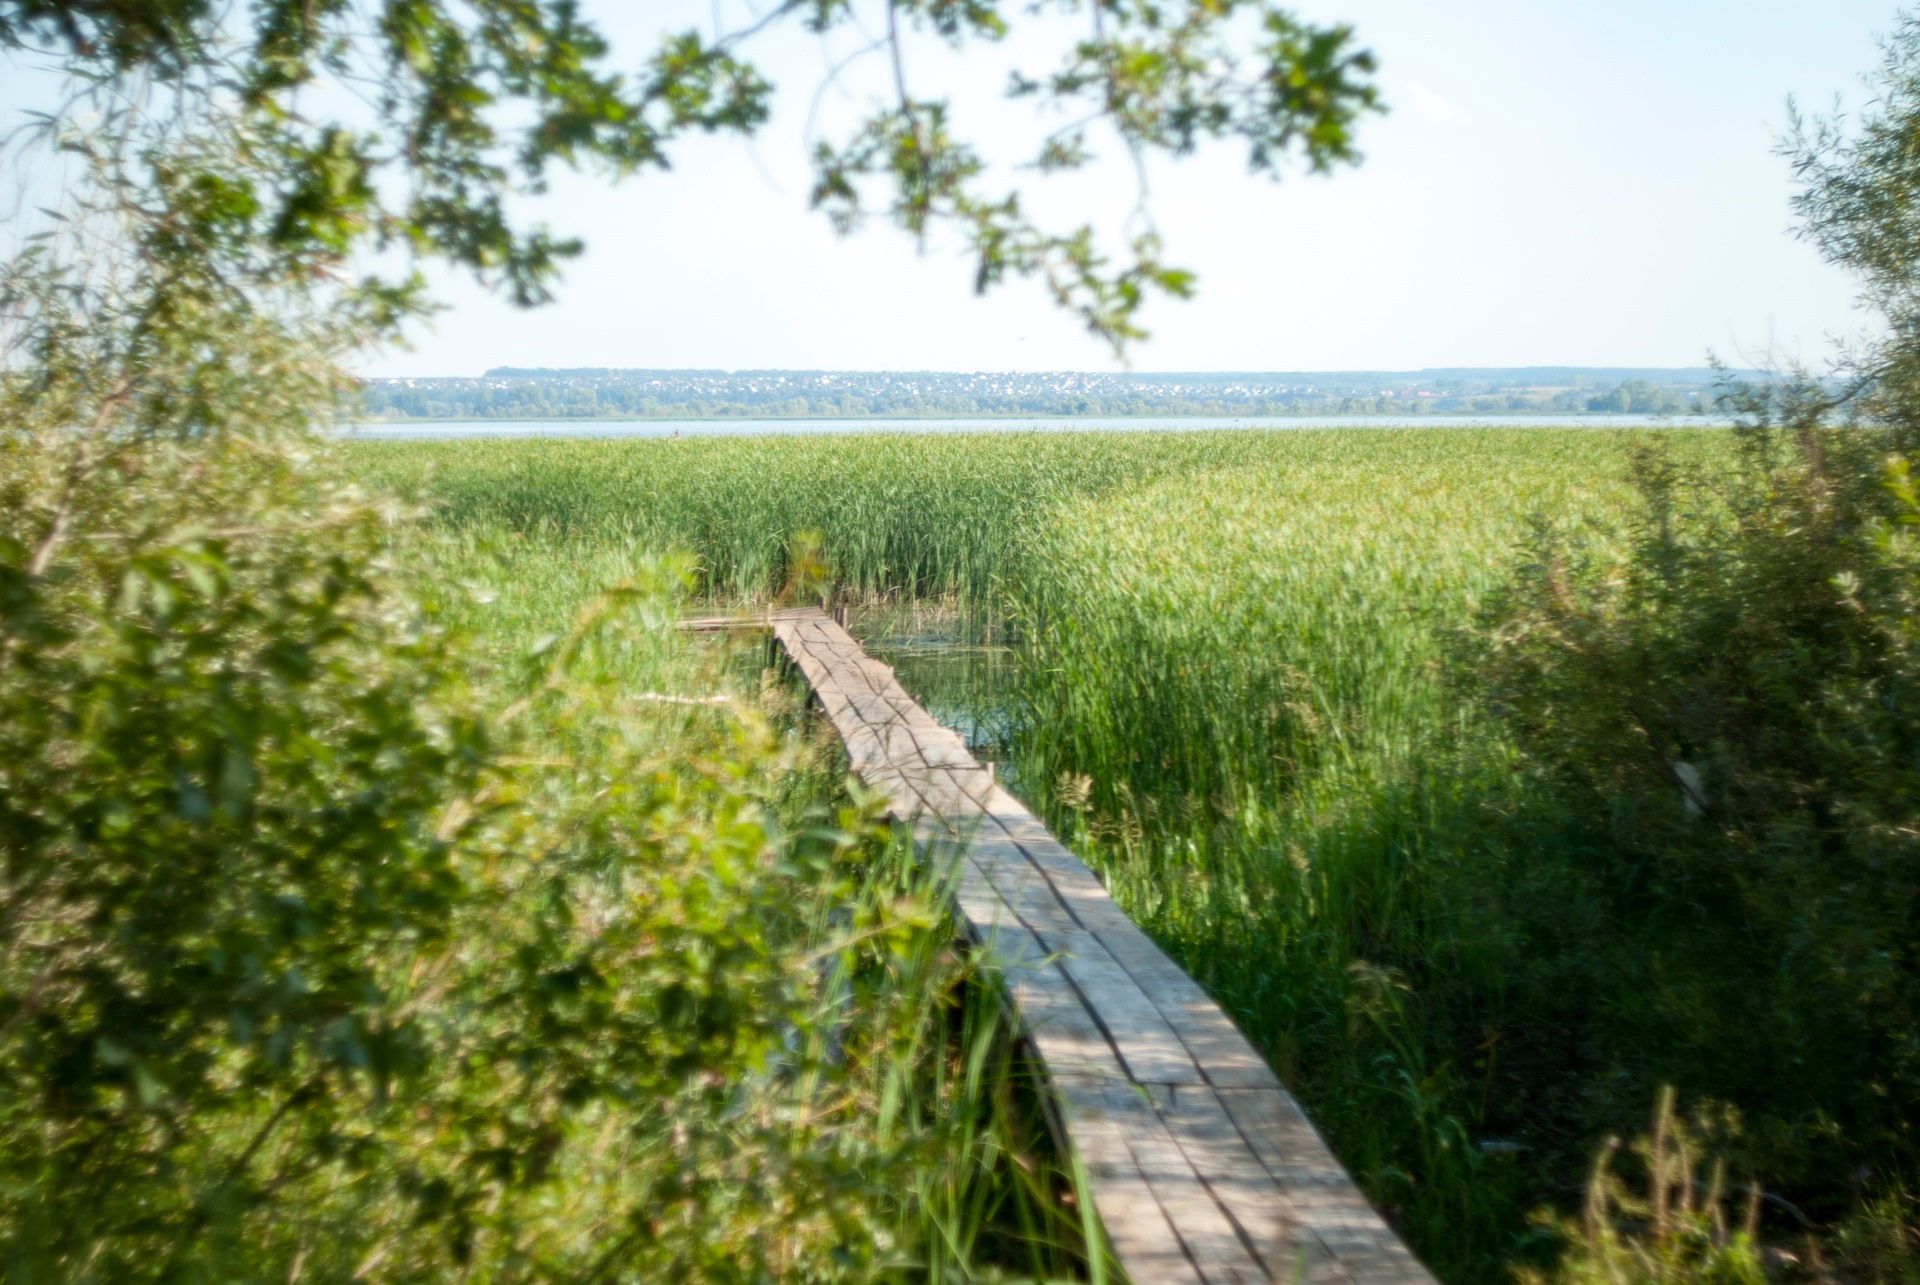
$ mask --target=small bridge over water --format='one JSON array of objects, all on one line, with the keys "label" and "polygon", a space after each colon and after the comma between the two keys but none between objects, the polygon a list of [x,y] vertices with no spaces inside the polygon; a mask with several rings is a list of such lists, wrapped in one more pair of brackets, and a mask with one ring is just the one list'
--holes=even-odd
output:
[{"label": "small bridge over water", "polygon": [[1133,1285],[1324,1282],[1346,1285],[1433,1285],[1433,1280],[1366,1200],[1265,1062],[1210,998],[1115,905],[1098,879],[974,759],[959,736],[929,715],[835,620],[811,608],[684,622],[694,629],[770,628],[844,740],[853,771],[889,800],[891,814],[913,828],[917,843],[952,845],[962,850],[958,897],[968,933],[998,964],[1058,1107],[1058,1122],[1084,1166],[1107,1237]]}]

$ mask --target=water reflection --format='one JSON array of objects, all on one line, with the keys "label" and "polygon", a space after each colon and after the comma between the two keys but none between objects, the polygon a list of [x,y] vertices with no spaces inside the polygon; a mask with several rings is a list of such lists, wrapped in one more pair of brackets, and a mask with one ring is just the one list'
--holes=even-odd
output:
[{"label": "water reflection", "polygon": [[894,667],[901,685],[940,722],[959,733],[977,759],[995,764],[1001,782],[1017,792],[1011,773],[1017,657],[1004,627],[991,620],[944,605],[902,604],[848,609],[847,629],[871,655]]}]

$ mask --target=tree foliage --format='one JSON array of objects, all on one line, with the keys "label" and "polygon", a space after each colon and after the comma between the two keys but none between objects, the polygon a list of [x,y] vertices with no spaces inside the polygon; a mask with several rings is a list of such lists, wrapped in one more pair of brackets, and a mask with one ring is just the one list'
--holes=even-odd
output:
[{"label": "tree foliage", "polygon": [[0,371],[0,1272],[33,1281],[863,1280],[968,1261],[1006,1191],[990,1184],[1021,1137],[989,1126],[1009,1080],[1003,1028],[968,1011],[978,1037],[954,1048],[948,1018],[969,966],[952,956],[938,869],[914,870],[872,808],[834,795],[808,742],[777,735],[768,710],[675,650],[668,616],[686,564],[641,561],[522,669],[500,665],[442,622],[429,580],[398,557],[409,513],[338,480],[315,425],[339,382],[326,353],[353,325],[333,313],[253,307],[135,242],[132,259],[91,258],[83,272],[44,248],[10,267],[0,285],[9,361]]},{"label": "tree foliage", "polygon": [[1914,342],[1920,335],[1920,211],[1914,198],[1920,190],[1920,162],[1913,145],[1920,122],[1920,19],[1905,14],[1882,46],[1884,60],[1873,77],[1874,103],[1854,126],[1839,115],[1808,118],[1793,110],[1791,134],[1782,146],[1803,186],[1793,203],[1801,221],[1799,234],[1816,246],[1829,261],[1843,267],[1861,281],[1863,302],[1889,322],[1893,341],[1880,353],[1880,361],[1911,361]]},{"label": "tree foliage", "polygon": [[[849,0],[787,0],[748,29],[715,35],[672,32],[630,74],[615,70],[610,45],[572,0],[389,0],[376,4],[271,0],[248,8],[243,23],[207,0],[5,0],[0,3],[0,45],[49,57],[87,87],[79,103],[105,115],[64,136],[68,146],[111,152],[124,177],[145,189],[146,216],[185,235],[244,241],[277,267],[336,272],[362,247],[394,247],[468,267],[524,304],[546,300],[559,264],[582,246],[542,226],[517,226],[507,207],[513,194],[542,192],[556,165],[622,175],[667,166],[674,142],[689,131],[751,133],[769,118],[773,88],[744,53],[752,37],[779,23],[822,34],[863,20]],[[1011,92],[1070,122],[1049,136],[1035,162],[1046,173],[1089,164],[1088,128],[1105,122],[1126,150],[1184,155],[1208,138],[1242,142],[1252,170],[1272,172],[1290,155],[1317,172],[1358,159],[1352,135],[1359,116],[1376,107],[1372,55],[1354,48],[1348,28],[1308,25],[1268,0],[1075,0],[1088,25],[1055,71],[1017,76]],[[878,49],[893,57],[895,92],[840,144],[819,144],[813,200],[843,232],[856,226],[882,184],[890,218],[916,237],[950,224],[971,248],[980,291],[1011,275],[1042,277],[1056,299],[1117,348],[1142,334],[1134,317],[1149,290],[1186,295],[1191,275],[1164,263],[1152,233],[1136,235],[1119,261],[1098,246],[1090,225],[1049,229],[1028,215],[1019,190],[996,188],[977,147],[958,131],[952,102],[919,96],[900,70],[902,46],[916,33],[957,46],[1001,39],[1012,23],[999,0],[886,0]],[[417,281],[362,284],[392,305],[417,305]]]},{"label": "tree foliage", "polygon": [[1641,506],[1625,530],[1583,533],[1543,521],[1506,591],[1485,608],[1477,681],[1588,838],[1567,878],[1588,888],[1599,911],[1590,957],[1645,981],[1610,1011],[1586,1015],[1598,1054],[1739,1105],[1753,1126],[1752,1166],[1836,1221],[1854,1203],[1883,1197],[1897,1212],[1920,1171],[1920,762],[1920,500],[1910,467],[1920,412],[1920,349],[1915,343],[1920,185],[1910,142],[1920,135],[1920,24],[1906,20],[1889,43],[1875,109],[1854,127],[1841,120],[1800,121],[1787,146],[1807,187],[1799,201],[1805,235],[1858,276],[1887,330],[1829,379],[1797,375],[1766,386],[1731,385],[1721,403],[1743,412],[1730,461],[1686,463],[1672,448],[1648,447],[1636,465]]}]

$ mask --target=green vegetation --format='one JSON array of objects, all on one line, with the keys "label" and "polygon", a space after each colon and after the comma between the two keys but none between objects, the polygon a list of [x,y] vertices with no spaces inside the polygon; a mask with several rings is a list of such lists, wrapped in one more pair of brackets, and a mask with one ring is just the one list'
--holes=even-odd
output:
[{"label": "green vegetation", "polygon": [[[1517,1277],[1525,1285],[1649,1285],[1763,1285],[1767,1278],[1758,1237],[1763,1194],[1757,1185],[1745,1185],[1738,1222],[1729,1217],[1729,1182],[1723,1157],[1703,1167],[1717,1136],[1726,1134],[1734,1122],[1728,1118],[1698,1117],[1691,1125],[1676,1118],[1672,1088],[1659,1095],[1651,1133],[1636,1140],[1630,1152],[1645,1171],[1647,1193],[1642,1198],[1613,1170],[1618,1139],[1610,1139],[1594,1165],[1581,1218],[1560,1220],[1557,1229],[1569,1248],[1551,1277],[1524,1268]],[[1638,1235],[1623,1234],[1620,1227],[1628,1222],[1644,1230]]]},{"label": "green vegetation", "polygon": [[[1109,877],[1120,900],[1217,993],[1301,1090],[1347,1160],[1436,1262],[1483,1271],[1502,1260],[1539,1185],[1513,1159],[1476,1150],[1486,1076],[1449,1067],[1463,1027],[1479,1043],[1483,1008],[1500,989],[1499,924],[1460,913],[1477,893],[1409,844],[1417,826],[1476,817],[1486,789],[1510,792],[1510,766],[1497,747],[1471,762],[1448,748],[1461,720],[1446,692],[1438,625],[1464,623],[1536,510],[1607,512],[1626,499],[1624,444],[1607,433],[1509,431],[811,437],[667,442],[361,443],[351,452],[362,471],[392,485],[429,476],[458,565],[508,613],[531,610],[543,583],[637,543],[669,539],[696,552],[728,595],[763,594],[783,582],[785,549],[770,533],[818,528],[842,586],[861,594],[952,595],[1015,618],[1025,637],[1021,780],[1047,787],[1035,802],[1056,805],[1055,821]],[[1405,956],[1471,957],[1449,1013],[1396,1002]],[[1582,1165],[1596,1125],[1581,1119],[1565,1142]],[[1639,1085],[1622,1088],[1621,1102],[1637,1116],[1648,1098]],[[1714,435],[1688,435],[1679,445],[1696,454],[1717,448]]]},{"label": "green vegetation", "polygon": [[61,357],[0,390],[0,1009],[0,1260],[9,1279],[40,1281],[838,1280],[975,1279],[1002,1266],[1038,1278],[1073,1274],[1085,1241],[991,982],[954,950],[939,861],[916,862],[869,806],[843,792],[841,760],[751,659],[681,646],[670,625],[685,568],[671,560],[628,558],[543,640],[497,620],[471,636],[459,618],[482,607],[457,587],[443,604],[406,511],[349,485],[303,422],[329,372],[283,333],[216,312],[172,316],[163,334],[146,335],[151,285],[78,292],[30,273],[9,282],[88,304],[86,327],[59,313],[34,338]]},{"label": "green vegetation", "polygon": [[[1525,1207],[1546,1192],[1544,1142],[1587,1148],[1601,1119],[1556,1120],[1543,1097],[1566,1086],[1521,1080],[1538,1033],[1521,1029],[1534,1014],[1564,1016],[1559,977],[1529,976],[1515,940],[1549,927],[1553,907],[1514,902],[1551,880],[1530,845],[1505,843],[1495,817],[1524,803],[1503,738],[1447,689],[1444,640],[1499,583],[1533,512],[1602,517],[1619,505],[1623,446],[1612,435],[1526,432],[1313,436],[1269,464],[1148,486],[1102,503],[1071,503],[1038,536],[1015,587],[1024,645],[1025,778],[1045,787],[1054,821],[1107,876],[1118,900],[1218,997],[1307,1103],[1342,1158],[1434,1267],[1455,1280],[1483,1279],[1514,1253]],[[1638,1082],[1619,1086],[1637,1116],[1652,1086]],[[1482,1141],[1529,1148],[1487,1154]]]},{"label": "green vegetation", "polygon": [[[1447,1278],[1913,1280],[1920,1167],[1920,897],[1915,722],[1920,331],[1913,148],[1920,121],[1920,24],[1903,26],[1858,135],[1821,122],[1795,136],[1809,237],[1860,275],[1891,327],[1845,380],[1746,393],[1739,434],[1307,433],[356,447],[342,457],[316,432],[353,391],[336,364],[418,310],[417,279],[333,284],[352,251],[400,240],[537,296],[566,244],[508,227],[501,202],[558,163],[651,166],[676,132],[757,125],[767,89],[728,46],[673,39],[632,85],[595,72],[606,50],[567,4],[255,8],[244,41],[199,3],[0,3],[0,45],[54,45],[102,115],[84,132],[48,126],[81,169],[59,223],[0,272],[0,1260],[26,1280],[956,1280],[1108,1274],[1097,1231],[1047,1139],[993,980],[955,948],[941,853],[917,858],[861,798],[781,681],[747,655],[684,645],[670,621],[684,595],[750,600],[830,574],[848,594],[965,606],[1019,639],[1014,778],[1290,1078],[1363,1184]],[[1130,145],[1181,154],[1206,134],[1322,168],[1352,160],[1351,123],[1374,105],[1370,57],[1264,3],[1113,4],[1059,74],[1017,88],[1052,105],[1088,99]],[[946,111],[905,88],[817,158],[815,202],[845,231],[881,181],[903,229],[961,228],[982,286],[1029,273],[1116,347],[1135,337],[1142,298],[1190,288],[1145,236],[1113,267],[1084,230],[1048,233],[991,192]],[[1588,1157],[1657,1099],[1643,1200]],[[389,84],[362,132],[291,108],[368,75]],[[1006,19],[990,4],[899,9],[945,38],[998,38]],[[1674,1125],[1674,1084],[1717,1131],[1702,1192],[1696,1131]],[[1078,132],[1047,140],[1042,169],[1081,166]],[[1263,32],[1236,62],[1228,23],[1253,9]],[[1750,1188],[1741,1232],[1724,1210],[1729,1171]]]},{"label": "green vegetation", "polygon": [[[1546,1263],[1562,1233],[1528,1219],[1537,1206],[1572,1207],[1601,1139],[1631,1129],[1663,1083],[1738,1107],[1747,1127],[1716,1154],[1774,1193],[1762,1231],[1800,1234],[1793,1209],[1876,1262],[1897,1263],[1912,1097],[1898,1079],[1901,1009],[1899,870],[1831,884],[1857,934],[1828,939],[1826,983],[1754,915],[1809,906],[1807,867],[1787,895],[1704,865],[1716,841],[1674,777],[1621,778],[1624,753],[1582,710],[1612,709],[1633,690],[1614,669],[1523,706],[1519,691],[1554,636],[1526,613],[1554,606],[1553,549],[1585,550],[1563,592],[1624,591],[1678,479],[1735,476],[1778,489],[1726,432],[1320,431],[1274,432],[355,444],[349,454],[365,477],[434,491],[441,556],[504,615],[537,614],[626,548],[665,540],[695,551],[719,597],[765,596],[786,579],[784,531],[818,529],[844,595],[945,600],[1018,637],[1021,662],[1010,706],[1014,779],[1107,878],[1119,900],[1219,997],[1303,1097],[1347,1164],[1448,1280],[1488,1280],[1514,1260]],[[1743,557],[1701,569],[1700,620],[1760,619],[1737,604],[1760,597],[1787,620],[1805,615],[1787,586],[1828,583],[1805,569]],[[1832,672],[1832,658],[1760,641],[1698,643],[1694,656],[1799,656],[1807,674]],[[1556,710],[1558,741],[1542,740],[1525,708]],[[1689,750],[1710,792],[1722,790],[1719,760]],[[1680,836],[1687,862],[1647,848],[1648,835]],[[1733,510],[1703,490],[1686,523]],[[1709,673],[1672,686],[1677,698],[1714,691]],[[1884,836],[1897,790],[1861,826]],[[1776,580],[1752,584],[1733,571],[1769,564]],[[1674,673],[1673,654],[1627,665]]]},{"label": "green vegetation", "polygon": [[[1032,1188],[1005,1156],[1041,1146],[1032,1110],[1008,1105],[1011,1064],[954,1082],[939,1047],[1010,1057],[1005,1039],[932,1034],[935,1013],[976,1014],[991,992],[944,1007],[963,970],[942,956],[939,898],[841,801],[802,743],[750,731],[792,718],[751,659],[672,650],[656,626],[664,599],[622,594],[655,624],[571,613],[670,544],[693,552],[693,591],[726,599],[769,595],[789,578],[790,533],[814,528],[845,592],[967,606],[1019,636],[1018,779],[1142,921],[1216,993],[1295,1085],[1354,1172],[1448,1280],[1485,1280],[1516,1259],[1545,1265],[1569,1231],[1529,1221],[1542,1203],[1570,1212],[1596,1145],[1641,1117],[1660,1083],[1738,1107],[1747,1127],[1717,1153],[1768,1188],[1761,1242],[1815,1220],[1837,1259],[1898,1264],[1907,1166],[1897,1004],[1854,1005],[1840,987],[1870,984],[1899,999],[1899,906],[1864,885],[1834,886],[1859,929],[1818,988],[1814,969],[1769,974],[1767,937],[1718,937],[1714,896],[1780,899],[1702,863],[1726,859],[1672,776],[1623,781],[1605,722],[1616,671],[1553,670],[1549,632],[1527,613],[1572,603],[1648,601],[1633,571],[1662,512],[1705,540],[1799,529],[1731,524],[1739,497],[1705,482],[1744,476],[1772,495],[1796,475],[1790,437],[1769,436],[1773,473],[1726,434],[1476,430],[352,444],[343,459],[361,481],[435,497],[424,526],[391,528],[349,493],[298,491],[296,539],[263,533],[230,603],[332,554],[304,514],[337,507],[365,558],[417,567],[368,584],[370,620],[432,620],[447,639],[403,713],[435,727],[444,701],[492,725],[477,773],[502,783],[446,850],[475,854],[448,866],[527,870],[526,883],[483,896],[461,883],[394,954],[366,945],[339,979],[371,1032],[397,1011],[463,1047],[524,999],[475,943],[528,941],[593,958],[578,934],[608,877],[679,896],[746,806],[797,878],[725,888],[728,932],[763,923],[766,960],[812,957],[867,906],[903,915],[893,949],[856,957],[853,1009],[807,984],[774,1005],[799,1029],[871,1055],[833,1066],[835,1101],[877,1104],[909,1088],[911,1129],[876,1138],[871,1107],[832,1123],[838,1177],[782,1160],[770,1206],[688,1209],[661,1255],[719,1244],[723,1260],[815,1265],[828,1243],[867,1245],[871,1269],[939,1251],[1018,1267],[1027,1246],[1076,1242],[1055,1176]],[[315,1188],[253,1174],[260,1101],[238,1082],[163,1096],[205,1152],[174,1155],[166,1194],[134,1181],[149,1149],[99,1178],[102,1208],[130,1194],[161,1210],[207,1209],[208,1192],[243,1191],[245,1241],[282,1270],[299,1243],[253,1233],[353,1219],[431,1276],[440,1242],[313,1195],[332,1162],[286,1145]],[[467,1096],[499,1070],[435,1078],[451,1046],[418,1036],[389,1084],[315,1035],[269,1084],[334,1086],[273,1125],[331,1155],[352,1121],[367,1200],[415,1153],[472,1144],[436,1110],[485,1123]],[[142,546],[79,540],[68,560],[132,558],[196,621],[192,556],[236,557],[202,533],[262,485],[181,487],[167,468],[208,470],[210,456],[159,443],[124,478],[128,497],[84,528],[103,536],[151,509]],[[248,828],[295,810],[219,811],[229,740],[212,739],[180,769],[210,805],[196,822],[178,776],[145,759],[153,815],[130,835],[209,824],[205,880],[234,884],[233,922],[258,931],[234,852],[269,854],[282,838]],[[1744,555],[1700,564],[1702,620],[1761,619],[1733,608],[1757,595],[1778,606],[1776,632],[1807,616],[1786,586],[1829,583],[1792,563]],[[739,1158],[794,1142],[779,1126],[745,1144],[702,1116],[707,1099],[634,1089],[622,1124],[675,1154],[677,1123]],[[625,1196],[584,1187],[563,1160],[589,1131],[563,1093],[550,1108],[564,1145],[524,1195],[600,1219]],[[70,579],[64,621],[127,620],[121,561]],[[347,632],[315,695],[360,691],[397,665]],[[1904,580],[1876,572],[1868,546],[1846,543],[1860,603],[1897,618]],[[477,971],[414,1011],[413,959],[437,948]],[[227,1029],[199,1016],[181,1058],[246,1066]],[[122,759],[100,758],[100,778],[43,781],[34,795],[118,796]],[[136,1073],[101,1064],[94,1092],[121,1111],[142,1111]],[[793,1083],[739,1061],[709,1074],[735,1094]],[[14,708],[56,708],[74,673],[47,670]],[[826,1182],[855,1222],[827,1228],[800,1215]],[[254,698],[218,726],[304,707],[268,685]],[[446,812],[420,804],[394,835],[430,846]],[[1684,655],[1795,655],[1792,649],[1708,638]],[[621,697],[634,691],[728,696],[737,711]],[[1723,761],[1689,748],[1711,807],[1723,797]],[[677,784],[643,804],[602,790],[662,774]],[[540,1221],[503,1196],[489,1235]],[[751,972],[739,979],[741,1021],[770,995]],[[282,948],[286,967],[341,939],[323,933]],[[890,1023],[921,1024],[903,1046],[859,1043]],[[130,899],[174,895],[133,862]],[[540,1222],[557,1265],[574,1222]],[[1621,648],[1654,637],[1612,607]],[[723,1202],[742,1171],[721,1168],[703,1193]],[[680,838],[624,855],[626,838],[663,830]],[[298,1029],[298,1007],[259,1018],[261,1030]],[[257,444],[218,458],[221,471],[264,459]],[[1886,811],[1861,815],[1864,840],[1886,838]],[[650,981],[630,979],[629,1006],[652,1004]],[[1687,478],[1698,503],[1659,508]],[[1025,1239],[1019,1211],[1054,1229]],[[1678,652],[1631,662],[1666,673]],[[15,506],[44,531],[46,504]],[[258,799],[285,789],[262,770]]]},{"label": "green vegetation", "polygon": [[[1683,413],[1691,408],[1689,399],[1677,390],[1655,386],[1647,380],[1625,380],[1610,392],[1587,399],[1587,410],[1623,413],[1672,414]],[[1700,399],[1694,399],[1691,409],[1700,409]]]},{"label": "green vegetation", "polygon": [[1683,515],[1625,489],[1626,462],[1545,434],[1495,453],[1440,435],[1316,469],[1256,469],[1067,507],[1020,567],[1029,772],[1123,901],[1235,1014],[1312,1106],[1339,1152],[1440,1271],[1479,1280],[1527,1247],[1521,1213],[1575,1183],[1596,1140],[1627,1127],[1663,1083],[1738,1105],[1749,1126],[1736,1161],[1823,1225],[1846,1218],[1857,1186],[1898,1199],[1917,1169],[1911,1125],[1920,1097],[1904,1070],[1913,1037],[1907,782],[1900,629],[1912,595],[1887,554],[1837,541],[1824,559],[1781,499],[1787,473],[1741,473],[1724,435],[1659,438],[1644,464],[1656,478],[1742,476],[1766,504],[1723,544],[1705,502]]},{"label": "green vegetation", "polygon": [[[475,563],[498,559],[540,568],[538,575],[570,577],[574,588],[592,585],[609,550],[677,548],[697,554],[705,592],[735,598],[763,597],[784,583],[788,537],[799,530],[823,533],[840,585],[856,595],[958,596],[973,604],[991,603],[1010,569],[1010,556],[1025,532],[1061,497],[1110,492],[1145,478],[1232,466],[1268,457],[1283,439],[1265,433],[1223,432],[1199,434],[870,435],[796,438],[692,439],[665,442],[471,439],[455,443],[359,442],[347,448],[357,474],[378,487],[432,498],[437,528],[471,542]],[[519,576],[501,576],[503,590]]]}]

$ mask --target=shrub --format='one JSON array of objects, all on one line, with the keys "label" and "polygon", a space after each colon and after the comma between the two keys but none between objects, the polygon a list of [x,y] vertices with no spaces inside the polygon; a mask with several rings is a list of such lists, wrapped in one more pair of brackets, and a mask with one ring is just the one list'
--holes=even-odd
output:
[{"label": "shrub", "polygon": [[431,581],[394,564],[404,514],[333,480],[326,446],[308,433],[334,387],[323,337],[231,305],[199,307],[160,284],[99,285],[27,261],[10,278],[14,345],[0,384],[0,1251],[9,1279],[70,1281],[833,1280],[896,1276],[928,1263],[965,1269],[1006,1205],[1007,1150],[1031,1141],[993,1116],[1012,1080],[1004,1024],[973,1013],[971,1041],[953,1046],[948,1015],[970,973],[954,955],[937,872],[915,870],[873,808],[839,797],[812,742],[776,734],[765,710],[674,646],[669,615],[689,568],[656,559],[598,598],[527,667],[501,666],[439,620]]},{"label": "shrub", "polygon": [[1701,1168],[1716,1121],[1701,1119],[1691,1128],[1674,1115],[1674,1092],[1667,1087],[1660,1092],[1651,1133],[1638,1139],[1632,1149],[1646,1170],[1646,1193],[1638,1194],[1612,1169],[1617,1140],[1610,1140],[1594,1164],[1581,1220],[1548,1220],[1567,1242],[1568,1250],[1551,1275],[1523,1269],[1516,1274],[1522,1285],[1705,1285],[1762,1285],[1766,1279],[1757,1233],[1762,1194],[1756,1185],[1747,1188],[1743,1218],[1737,1223],[1728,1216],[1725,1160],[1714,1160],[1707,1183],[1701,1180]]},{"label": "shrub", "polygon": [[1601,1020],[1645,1072],[1710,1087],[1770,1129],[1767,1163],[1777,1178],[1816,1183],[1832,1199],[1859,1168],[1910,1173],[1920,1157],[1910,1125],[1920,1112],[1920,956],[1914,948],[1920,889],[1920,667],[1915,493],[1904,460],[1883,455],[1886,440],[1876,429],[1822,426],[1828,403],[1808,388],[1780,395],[1742,435],[1741,464],[1728,470],[1682,465],[1651,449],[1638,458],[1639,513],[1617,540],[1536,534],[1511,585],[1487,609],[1478,677],[1537,768],[1597,838],[1574,860],[1606,905],[1611,943],[1595,943],[1596,957],[1639,978]]}]

